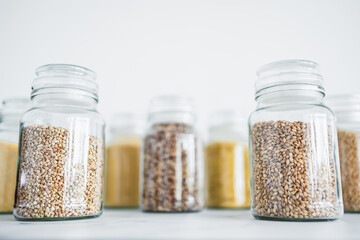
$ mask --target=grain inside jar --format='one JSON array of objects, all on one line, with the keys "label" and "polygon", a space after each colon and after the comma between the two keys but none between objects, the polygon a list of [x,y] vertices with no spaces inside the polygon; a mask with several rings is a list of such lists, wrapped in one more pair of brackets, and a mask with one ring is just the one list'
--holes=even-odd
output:
[{"label": "grain inside jar", "polygon": [[199,182],[199,158],[197,148],[197,137],[190,125],[181,123],[160,123],[154,125],[146,137],[144,144],[144,156],[142,198],[142,208],[146,211],[162,211],[167,212],[190,211],[196,211],[200,209]]},{"label": "grain inside jar", "polygon": [[344,210],[348,212],[360,212],[360,187],[359,154],[359,144],[360,134],[356,132],[342,130],[338,130],[338,137],[341,172],[342,186],[343,200],[344,206]]},{"label": "grain inside jar", "polygon": [[104,202],[106,207],[138,207],[140,195],[139,185],[140,161],[140,151],[141,139],[138,137],[123,137],[107,147],[105,191],[105,197]]},{"label": "grain inside jar", "polygon": [[5,213],[11,213],[13,209],[14,201],[15,190],[16,180],[17,158],[18,152],[18,144],[2,141],[0,141],[0,212]]},{"label": "grain inside jar", "polygon": [[103,139],[87,135],[77,131],[71,131],[61,127],[47,126],[41,125],[23,127],[21,133],[21,138],[20,161],[18,172],[17,189],[15,203],[16,217],[26,219],[38,218],[45,219],[57,219],[61,218],[90,216],[95,215],[102,211],[102,198],[103,160],[104,146]]},{"label": "grain inside jar", "polygon": [[250,184],[249,155],[247,143],[242,142],[220,141],[209,143],[205,150],[206,154],[206,206],[216,208],[246,208],[250,207]]},{"label": "grain inside jar", "polygon": [[[254,184],[252,209],[255,215],[260,218],[263,217],[303,219],[329,219],[334,218],[340,214],[337,199],[337,195],[334,160],[332,153],[325,157],[318,155],[320,151],[327,151],[332,152],[332,133],[326,128],[320,132],[316,132],[319,136],[316,135],[312,128],[311,124],[299,121],[294,122],[284,121],[269,121],[267,122],[259,122],[253,125],[251,131],[252,157],[252,171]],[[326,139],[323,146],[316,146],[314,138],[319,138]],[[328,136],[324,138],[321,136]]]}]

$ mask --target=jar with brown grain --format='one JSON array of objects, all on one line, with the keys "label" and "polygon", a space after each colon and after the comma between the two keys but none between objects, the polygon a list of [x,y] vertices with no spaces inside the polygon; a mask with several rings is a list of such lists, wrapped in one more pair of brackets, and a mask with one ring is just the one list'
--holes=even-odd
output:
[{"label": "jar with brown grain", "polygon": [[99,216],[102,212],[103,167],[104,157],[104,130],[105,122],[96,109],[98,101],[98,88],[95,73],[88,69],[76,65],[60,64],[53,64],[40,67],[36,71],[36,76],[32,84],[31,98],[33,107],[22,116],[20,126],[19,161],[14,211],[14,215],[17,220],[61,220],[94,217]]},{"label": "jar with brown grain", "polygon": [[140,166],[140,152],[141,142],[143,134],[145,122],[142,116],[134,113],[118,113],[111,118],[110,125],[110,140],[107,146],[107,152],[105,168],[105,190],[104,203],[105,207],[114,208],[133,208],[139,206],[140,196],[139,184]]},{"label": "jar with brown grain", "polygon": [[323,102],[325,94],[322,77],[319,72],[319,66],[314,62],[303,60],[287,60],[273,63],[264,66],[257,72],[258,78],[255,85],[256,91],[255,98],[257,102],[257,108],[249,117],[250,132],[252,199],[252,213],[255,218],[262,219],[301,221],[333,220],[342,216],[343,210],[341,193],[340,176],[335,116]]},{"label": "jar with brown grain", "polygon": [[3,101],[3,105],[0,111],[0,213],[12,213],[14,202],[17,168],[19,133],[19,123],[21,116],[29,107],[30,100],[23,98],[8,98]]},{"label": "jar with brown grain", "polygon": [[330,96],[327,100],[328,104],[335,113],[337,118],[337,128],[339,149],[341,176],[342,189],[344,208],[345,212],[360,212],[360,159],[359,155],[360,137],[360,94],[346,94],[342,95],[338,95]]},{"label": "jar with brown grain", "polygon": [[248,139],[248,134],[247,117],[236,111],[222,111],[212,114],[209,118],[210,127],[209,130],[209,141],[205,149],[206,191],[206,206],[210,208],[250,208],[250,171],[249,162]]},{"label": "jar with brown grain", "polygon": [[194,127],[195,117],[193,102],[190,98],[179,96],[162,96],[151,100],[148,121],[149,127],[145,135],[143,150],[143,156],[141,169],[142,179],[142,191],[141,206],[144,211],[159,212],[180,212],[197,211],[201,209],[202,205],[202,166],[201,149],[198,136]]}]

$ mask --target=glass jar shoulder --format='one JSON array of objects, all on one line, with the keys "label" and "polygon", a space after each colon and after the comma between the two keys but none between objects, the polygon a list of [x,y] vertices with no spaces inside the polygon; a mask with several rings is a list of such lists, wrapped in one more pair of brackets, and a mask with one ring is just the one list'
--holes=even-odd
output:
[{"label": "glass jar shoulder", "polygon": [[192,134],[197,135],[197,132],[193,125],[184,123],[157,123],[149,125],[145,132],[145,136],[147,136],[155,134],[162,134],[160,133],[172,135],[175,134],[175,135],[182,134]]},{"label": "glass jar shoulder", "polygon": [[325,119],[331,122],[335,122],[335,115],[330,108],[323,104],[309,104],[294,103],[290,104],[284,104],[273,106],[258,108],[250,114],[249,119],[249,124],[251,125],[258,122],[265,121],[273,121],[282,120],[292,122],[299,121],[310,122],[314,121],[318,119]]},{"label": "glass jar shoulder", "polygon": [[21,123],[26,124],[24,125],[33,124],[55,123],[57,122],[62,123],[66,125],[67,122],[76,121],[81,121],[94,123],[98,125],[105,125],[105,121],[101,114],[97,110],[80,108],[73,107],[55,106],[49,107],[34,107],[30,109],[23,114],[21,118]]}]

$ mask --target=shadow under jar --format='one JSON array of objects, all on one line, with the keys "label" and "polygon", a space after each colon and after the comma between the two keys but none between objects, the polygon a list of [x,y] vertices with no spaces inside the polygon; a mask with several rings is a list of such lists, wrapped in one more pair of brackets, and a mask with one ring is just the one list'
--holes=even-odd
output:
[{"label": "shadow under jar", "polygon": [[99,216],[102,212],[103,167],[104,157],[104,128],[105,124],[103,119],[96,109],[98,98],[98,86],[95,80],[95,73],[88,69],[73,65],[54,64],[42,66],[36,70],[36,77],[32,84],[31,102],[33,107],[22,116],[20,130],[21,131],[18,172],[14,211],[14,215],[17,220],[61,220]]},{"label": "shadow under jar", "polygon": [[194,116],[192,100],[186,97],[172,96],[161,96],[153,99],[150,104],[149,123],[149,128],[145,137],[143,149],[142,174],[142,193],[141,206],[144,211],[161,212],[176,212],[197,211],[201,209],[202,205],[202,180],[200,150],[198,138],[194,128],[195,114]]},{"label": "shadow under jar", "polygon": [[346,95],[337,95],[329,97],[327,101],[332,110],[334,110],[337,118],[339,151],[340,161],[341,177],[343,200],[345,212],[360,212],[360,159],[359,155],[360,141],[360,94],[348,94]]},{"label": "shadow under jar", "polygon": [[343,211],[340,182],[336,127],[334,114],[324,105],[323,100],[325,94],[323,86],[323,80],[320,74],[318,65],[314,62],[302,60],[289,60],[272,63],[264,66],[258,72],[258,79],[255,83],[257,108],[249,117],[250,131],[252,202],[251,208],[253,216],[258,219],[301,221],[332,220],[342,217]]}]

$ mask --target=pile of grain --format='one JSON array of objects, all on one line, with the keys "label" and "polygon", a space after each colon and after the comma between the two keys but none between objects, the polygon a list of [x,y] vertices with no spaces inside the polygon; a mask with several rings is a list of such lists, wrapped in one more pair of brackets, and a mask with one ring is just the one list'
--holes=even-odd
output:
[{"label": "pile of grain", "polygon": [[339,130],[338,132],[339,150],[341,169],[342,188],[344,208],[345,211],[354,212],[360,212],[360,180],[359,165],[358,140],[360,136],[356,133],[348,131]]},{"label": "pile of grain", "polygon": [[144,171],[142,201],[142,208],[146,211],[192,211],[199,210],[200,206],[199,199],[199,182],[198,178],[199,170],[199,159],[196,146],[197,139],[190,126],[178,123],[170,123],[166,124],[157,124],[153,127],[153,131],[147,135],[144,145]]},{"label": "pile of grain", "polygon": [[[336,196],[337,196],[334,160],[331,131],[324,131],[317,137],[311,130],[310,124],[299,121],[295,122],[281,121],[270,121],[268,122],[260,122],[253,125],[251,131],[252,155],[254,190],[253,209],[255,216],[290,218],[332,218],[339,215],[339,208]],[[323,151],[329,146],[328,152],[323,152],[319,158],[319,145],[323,146]],[[324,136],[328,135],[327,142],[324,142]]]},{"label": "pile of grain", "polygon": [[15,201],[16,216],[20,218],[55,218],[78,217],[95,215],[101,212],[102,208],[102,182],[104,146],[103,139],[85,135],[77,134],[64,128],[49,126],[37,125],[22,128],[21,138],[20,161],[16,197]]},{"label": "pile of grain", "polygon": [[13,209],[14,203],[15,188],[16,184],[17,162],[18,148],[18,144],[2,141],[0,141],[0,213],[11,213]]}]

